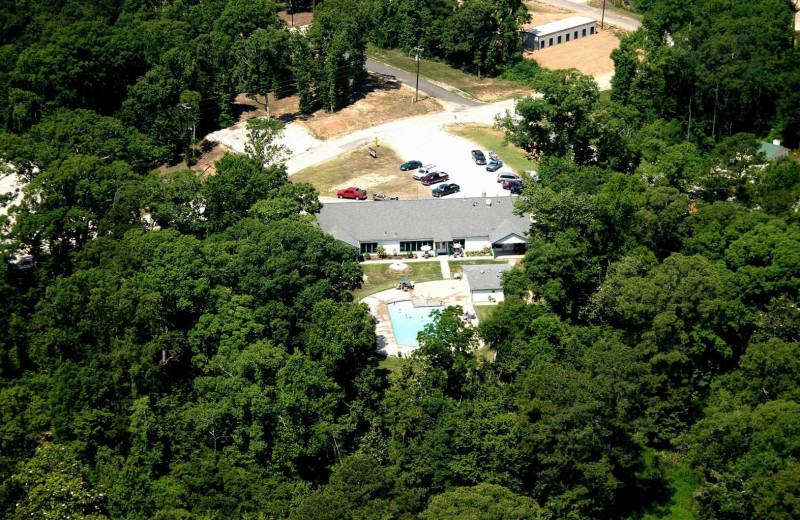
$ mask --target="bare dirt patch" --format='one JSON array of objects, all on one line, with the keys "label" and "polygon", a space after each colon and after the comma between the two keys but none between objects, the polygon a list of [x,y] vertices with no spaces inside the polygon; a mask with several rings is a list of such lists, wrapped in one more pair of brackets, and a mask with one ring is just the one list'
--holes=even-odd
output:
[{"label": "bare dirt patch", "polygon": [[525,58],[534,60],[542,67],[550,69],[560,69],[575,68],[585,74],[589,74],[595,77],[601,85],[602,90],[604,86],[600,80],[609,81],[614,72],[614,63],[610,56],[611,52],[619,46],[620,40],[613,32],[601,31],[594,35],[540,50],[526,50],[524,54]]},{"label": "bare dirt patch", "polygon": [[310,12],[294,12],[292,16],[286,11],[279,11],[278,16],[284,20],[289,27],[301,27],[310,24],[313,20],[313,13],[309,11]]},{"label": "bare dirt patch", "polygon": [[[412,104],[413,91],[394,81],[371,75],[361,92],[355,93],[355,102],[339,111],[330,113],[321,109],[307,116],[299,114],[299,97],[295,95],[277,99],[270,93],[270,115],[286,122],[295,122],[302,126],[318,139],[326,140],[366,128],[402,118],[439,112],[445,109],[434,99],[425,99]],[[239,112],[238,122],[265,115],[263,97],[257,96],[255,101],[241,94],[234,100]]]},{"label": "bare dirt patch", "polygon": [[434,99],[425,99],[412,104],[413,92],[396,82],[373,76],[366,93],[354,103],[337,112],[329,113],[322,110],[317,111],[307,118],[298,119],[297,122],[302,125],[313,135],[320,139],[325,140],[373,126],[403,118],[439,112],[444,108]]},{"label": "bare dirt patch", "polygon": [[403,199],[413,199],[430,195],[431,188],[421,186],[418,181],[413,181],[412,171],[400,171],[399,166],[404,162],[392,148],[382,145],[377,148],[379,158],[373,159],[368,154],[367,147],[360,147],[350,152],[345,153],[324,162],[297,172],[290,176],[291,182],[308,182],[315,186],[322,198],[336,198],[336,191],[351,186],[367,190],[370,198],[373,193],[379,193]]}]

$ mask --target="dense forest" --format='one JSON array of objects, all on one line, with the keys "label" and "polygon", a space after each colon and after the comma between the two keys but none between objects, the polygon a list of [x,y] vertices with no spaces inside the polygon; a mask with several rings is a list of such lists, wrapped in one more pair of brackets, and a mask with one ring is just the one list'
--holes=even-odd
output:
[{"label": "dense forest", "polygon": [[[156,166],[183,157],[197,135],[232,121],[231,102],[237,93],[299,95],[302,111],[341,109],[363,81],[367,42],[406,49],[419,43],[454,64],[478,73],[510,72],[518,62],[517,26],[525,17],[519,2],[335,0],[313,3],[315,22],[307,31],[289,31],[270,0],[55,2],[18,0],[0,5],[0,147],[5,173],[19,175],[25,186],[0,223],[0,518],[165,520],[270,519],[559,519],[582,520],[660,518],[679,485],[688,486],[695,518],[708,520],[787,519],[800,517],[800,223],[800,165],[792,156],[769,162],[758,150],[762,138],[800,145],[800,69],[790,0],[651,0],[641,30],[621,40],[610,98],[601,98],[595,82],[575,71],[533,71],[526,81],[543,96],[521,99],[496,125],[539,161],[539,182],[527,184],[517,208],[534,216],[526,259],[503,280],[507,299],[478,329],[464,328],[457,308],[446,309],[421,335],[423,346],[395,375],[378,368],[374,317],[351,296],[363,279],[356,253],[313,225],[320,203],[312,185],[290,182],[279,151],[269,140],[281,129],[270,121],[249,125],[248,155],[225,155],[208,179],[189,169],[159,175]],[[491,363],[474,354],[479,341],[495,354]]]}]

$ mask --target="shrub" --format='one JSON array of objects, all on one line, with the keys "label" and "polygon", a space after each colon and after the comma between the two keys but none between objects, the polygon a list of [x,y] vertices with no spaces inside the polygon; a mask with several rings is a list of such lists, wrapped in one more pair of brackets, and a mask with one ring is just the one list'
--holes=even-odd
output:
[{"label": "shrub", "polygon": [[382,259],[387,257],[387,254],[385,248],[381,245],[382,246],[378,246],[377,251],[379,258],[383,258]]}]

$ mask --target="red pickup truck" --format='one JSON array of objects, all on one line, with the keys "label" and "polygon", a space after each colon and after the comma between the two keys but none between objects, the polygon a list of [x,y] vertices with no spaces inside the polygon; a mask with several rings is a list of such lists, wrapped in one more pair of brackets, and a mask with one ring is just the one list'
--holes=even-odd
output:
[{"label": "red pickup truck", "polygon": [[353,187],[352,187],[337,191],[337,197],[341,199],[342,198],[354,199],[359,200],[364,200],[367,198],[367,194],[365,190],[360,189]]}]

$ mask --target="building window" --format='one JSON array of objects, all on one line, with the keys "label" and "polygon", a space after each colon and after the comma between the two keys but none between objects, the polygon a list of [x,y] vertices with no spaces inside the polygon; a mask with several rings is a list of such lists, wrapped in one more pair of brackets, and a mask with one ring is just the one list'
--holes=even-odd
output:
[{"label": "building window", "polygon": [[592,27],[590,29],[590,34],[594,34],[595,33],[595,29],[596,28]]},{"label": "building window", "polygon": [[578,31],[575,31],[574,34],[574,39],[578,39]]},{"label": "building window", "polygon": [[566,42],[569,42],[570,40],[570,35],[568,32],[566,35]]},{"label": "building window", "polygon": [[360,243],[360,250],[361,254],[370,253],[377,253],[377,250],[378,244],[374,242],[370,242],[368,243]]},{"label": "building window", "polygon": [[422,246],[426,245],[433,248],[433,240],[420,240],[418,241],[400,241],[400,252],[416,252],[420,250]]},{"label": "building window", "polygon": [[559,45],[562,41],[562,37],[560,36],[558,36],[557,42]]},{"label": "building window", "polygon": [[586,35],[586,31],[585,27],[582,31],[582,37],[585,37]]},{"label": "building window", "polygon": [[553,44],[553,38],[550,38],[549,41],[549,45],[547,46],[552,46]]},{"label": "building window", "polygon": [[545,41],[541,41],[540,44],[540,49],[546,48],[545,47]]}]

